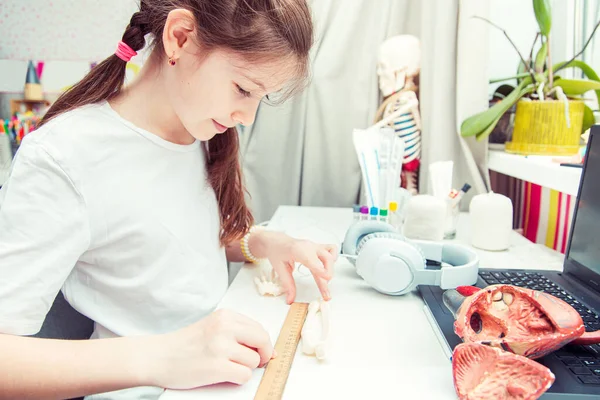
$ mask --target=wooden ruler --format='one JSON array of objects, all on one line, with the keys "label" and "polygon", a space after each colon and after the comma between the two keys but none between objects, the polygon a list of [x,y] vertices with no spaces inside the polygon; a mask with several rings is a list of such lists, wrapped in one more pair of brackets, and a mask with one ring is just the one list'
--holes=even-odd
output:
[{"label": "wooden ruler", "polygon": [[302,328],[308,312],[308,303],[291,303],[289,310],[275,345],[277,356],[268,363],[256,393],[255,400],[277,400],[282,399],[283,394],[287,380],[300,338]]}]

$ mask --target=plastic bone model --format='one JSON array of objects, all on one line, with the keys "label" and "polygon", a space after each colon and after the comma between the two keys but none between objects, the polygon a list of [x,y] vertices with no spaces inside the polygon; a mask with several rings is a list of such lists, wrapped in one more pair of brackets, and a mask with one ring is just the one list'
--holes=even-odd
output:
[{"label": "plastic bone model", "polygon": [[403,105],[414,100],[416,105],[408,113],[400,115],[391,124],[395,131],[405,142],[405,147],[402,172],[402,185],[413,194],[417,193],[418,170],[420,162],[421,136],[421,121],[417,97],[418,88],[415,82],[420,72],[420,43],[417,37],[409,35],[398,35],[388,39],[381,44],[378,57],[377,72],[379,79],[379,86],[384,99],[376,114],[375,120],[379,121],[397,110]]},{"label": "plastic bone model", "polygon": [[[310,302],[308,309],[308,313],[301,332],[302,344],[302,350],[305,355],[315,355],[317,359],[324,360],[327,356],[329,346],[330,324],[330,308],[327,301],[321,299]],[[320,323],[319,321],[320,314]]]},{"label": "plastic bone model", "polygon": [[580,315],[575,309],[562,300],[546,293],[510,285],[492,285],[483,289],[464,287],[446,291],[443,296],[444,303],[455,317],[454,331],[464,342],[455,348],[452,361],[455,388],[460,399],[537,399],[554,383],[554,376],[549,369],[533,361],[568,344],[592,344],[600,342],[600,332],[586,332]]},{"label": "plastic bone model", "polygon": [[259,276],[255,276],[254,279],[258,291],[260,295],[280,296],[284,291],[282,286],[277,275],[268,259],[261,259],[258,264],[258,268]]}]

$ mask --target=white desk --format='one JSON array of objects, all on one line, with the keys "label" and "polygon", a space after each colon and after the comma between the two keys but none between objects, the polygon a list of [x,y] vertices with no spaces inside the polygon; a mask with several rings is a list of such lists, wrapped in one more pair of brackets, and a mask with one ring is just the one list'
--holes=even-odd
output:
[{"label": "white desk", "polygon": [[[378,399],[389,398],[412,399],[456,399],[452,378],[451,363],[440,346],[423,310],[423,303],[417,293],[397,297],[383,295],[368,287],[355,272],[353,266],[341,256],[336,264],[335,278],[330,282],[333,347],[328,361],[321,362],[298,351],[294,360],[283,399],[334,399],[359,398]],[[306,238],[319,242],[340,244],[352,219],[352,209],[286,207],[278,208],[270,223],[271,228],[282,230],[295,237]],[[252,266],[244,266],[236,277],[219,307],[232,309],[254,318],[265,326],[275,344],[288,309],[284,296],[275,298],[259,296],[252,280],[256,272]],[[479,251],[482,267],[545,268],[562,270],[562,256],[542,246],[533,244],[515,232],[509,251],[494,253]],[[249,383],[241,386],[223,384],[186,391],[166,391],[160,400],[229,399],[253,399],[264,369],[257,369]],[[303,269],[296,273],[297,291],[296,301],[308,302],[320,296],[311,276],[302,276]],[[468,216],[462,214],[459,224],[457,241],[469,242]]]}]

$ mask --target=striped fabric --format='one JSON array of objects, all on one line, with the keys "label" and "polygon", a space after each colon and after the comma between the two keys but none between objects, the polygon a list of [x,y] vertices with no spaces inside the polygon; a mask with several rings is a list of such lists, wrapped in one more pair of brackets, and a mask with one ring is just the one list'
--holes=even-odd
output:
[{"label": "striped fabric", "polygon": [[523,235],[532,242],[543,244],[552,249],[565,253],[569,235],[573,213],[576,201],[576,197],[528,182],[523,181],[497,173],[491,171],[492,187],[495,192],[508,196],[513,202],[514,213],[513,228],[521,230]]}]

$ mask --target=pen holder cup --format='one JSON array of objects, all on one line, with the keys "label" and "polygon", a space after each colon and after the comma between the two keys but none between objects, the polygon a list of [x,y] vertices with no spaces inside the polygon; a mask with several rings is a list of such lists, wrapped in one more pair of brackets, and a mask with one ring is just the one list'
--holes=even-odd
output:
[{"label": "pen holder cup", "polygon": [[458,220],[460,212],[460,208],[458,204],[452,199],[446,199],[446,213],[444,235],[444,240],[451,240],[456,238]]},{"label": "pen holder cup", "polygon": [[408,239],[438,241],[443,240],[444,234],[446,211],[447,208],[444,200],[431,195],[419,194],[411,197],[407,203],[403,228],[403,234]]}]

